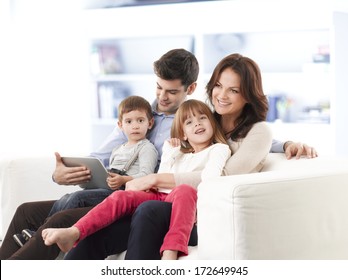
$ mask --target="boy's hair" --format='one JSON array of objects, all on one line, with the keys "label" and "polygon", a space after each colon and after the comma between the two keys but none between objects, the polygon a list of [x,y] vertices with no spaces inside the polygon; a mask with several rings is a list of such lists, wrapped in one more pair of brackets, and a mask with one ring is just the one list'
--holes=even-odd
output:
[{"label": "boy's hair", "polygon": [[153,118],[153,114],[152,109],[150,104],[147,100],[142,97],[138,96],[130,96],[126,98],[119,104],[118,109],[118,118],[122,123],[123,116],[124,114],[132,111],[137,110],[145,111],[148,119],[150,120]]},{"label": "boy's hair", "polygon": [[171,129],[171,138],[179,138],[181,141],[181,152],[188,153],[194,151],[188,141],[184,141],[184,136],[183,125],[186,120],[192,115],[199,114],[205,114],[208,118],[211,123],[213,130],[213,135],[211,139],[211,143],[219,143],[228,144],[225,137],[211,110],[208,105],[201,101],[193,99],[191,99],[182,103],[179,107],[175,115]]},{"label": "boy's hair", "polygon": [[198,76],[199,72],[199,65],[196,57],[190,52],[184,49],[172,49],[160,57],[160,59],[154,62],[154,71],[156,75],[162,79],[167,80],[174,80],[179,79],[186,90],[192,84],[197,81]]}]

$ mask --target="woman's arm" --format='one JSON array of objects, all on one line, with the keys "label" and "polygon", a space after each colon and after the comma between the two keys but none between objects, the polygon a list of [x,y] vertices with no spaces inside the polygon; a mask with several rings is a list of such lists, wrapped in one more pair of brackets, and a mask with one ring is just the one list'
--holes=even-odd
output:
[{"label": "woman's arm", "polygon": [[222,175],[223,170],[227,160],[231,157],[231,151],[228,145],[219,143],[213,145],[209,151],[208,159],[207,157],[202,164],[203,164],[203,169],[201,175],[201,181],[211,178],[217,177]]},{"label": "woman's arm", "polygon": [[139,190],[144,191],[149,190],[153,188],[158,188],[171,189],[175,187],[176,185],[174,178],[174,174],[170,173],[159,173],[155,174],[150,174],[146,176],[139,178],[134,179],[126,183],[126,190]]},{"label": "woman's arm", "polygon": [[193,172],[177,173],[173,174],[174,176],[175,183],[176,185],[187,184],[189,185],[197,188],[201,181],[201,171],[195,171]]},{"label": "woman's arm", "polygon": [[231,146],[233,153],[232,157],[226,163],[224,171],[224,175],[230,175],[251,173],[260,171],[263,165],[265,159],[269,152],[272,142],[272,134],[270,129],[266,122],[259,122],[254,125],[249,132],[245,138],[240,141],[233,142]]},{"label": "woman's arm", "polygon": [[170,142],[171,141],[165,140],[163,147],[163,151],[161,159],[161,163],[158,171],[159,173],[154,174],[150,174],[146,176],[140,178],[136,178],[126,183],[126,190],[140,190],[144,191],[149,190],[153,188],[158,189],[158,188],[167,189],[171,189],[176,186],[173,174],[169,172],[174,162],[176,157],[180,154],[180,147],[174,143]]},{"label": "woman's arm", "polygon": [[[260,171],[263,165],[263,163],[270,149],[272,141],[272,133],[266,122],[260,122],[255,124],[244,139],[239,142],[232,142],[231,147],[233,152],[232,156],[228,159],[224,170],[223,175],[243,174]],[[178,173],[174,174],[175,183],[178,185],[185,183],[197,187],[201,181],[201,172],[187,172],[185,173]]]}]

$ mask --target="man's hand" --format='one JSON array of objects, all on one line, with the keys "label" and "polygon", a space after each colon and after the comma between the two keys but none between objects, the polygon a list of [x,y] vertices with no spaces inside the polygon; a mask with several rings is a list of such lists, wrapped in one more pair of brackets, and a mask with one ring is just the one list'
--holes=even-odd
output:
[{"label": "man's hand", "polygon": [[296,157],[296,159],[298,159],[302,156],[306,156],[308,158],[314,158],[318,156],[317,151],[316,152],[315,148],[311,147],[306,144],[299,142],[295,142],[289,141],[284,144],[284,146],[285,154],[287,159],[291,159],[292,157]]},{"label": "man's hand", "polygon": [[59,153],[57,152],[55,153],[56,161],[56,167],[52,176],[52,178],[57,184],[62,185],[75,185],[87,182],[91,179],[90,169],[89,171],[86,167],[69,167],[65,166]]}]

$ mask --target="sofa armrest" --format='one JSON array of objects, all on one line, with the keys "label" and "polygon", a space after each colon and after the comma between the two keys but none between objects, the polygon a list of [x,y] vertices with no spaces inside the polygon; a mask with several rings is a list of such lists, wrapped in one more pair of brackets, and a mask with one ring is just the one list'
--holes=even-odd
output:
[{"label": "sofa armrest", "polygon": [[348,206],[347,202],[348,192],[348,160],[337,162],[336,166],[326,166],[325,164],[321,167],[317,164],[315,168],[271,171],[252,174],[222,177],[202,183],[198,186],[198,202],[197,206],[198,224],[198,255],[200,259],[348,259]]},{"label": "sofa armrest", "polygon": [[43,157],[7,159],[0,160],[0,199],[1,203],[0,228],[0,240],[4,237],[5,233],[17,207],[24,202],[45,200],[58,199],[63,195],[74,191],[81,188],[77,186],[62,186],[58,185],[52,181],[51,177],[55,167],[55,156],[50,157]]}]

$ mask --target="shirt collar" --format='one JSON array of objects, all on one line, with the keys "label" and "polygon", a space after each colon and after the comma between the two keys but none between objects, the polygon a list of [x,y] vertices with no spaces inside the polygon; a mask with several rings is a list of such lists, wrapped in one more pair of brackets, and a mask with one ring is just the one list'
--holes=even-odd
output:
[{"label": "shirt collar", "polygon": [[158,112],[157,109],[157,103],[158,105],[157,99],[153,101],[152,105],[151,105],[154,116],[160,116],[172,118],[176,115],[174,114],[166,115],[162,112]]}]

